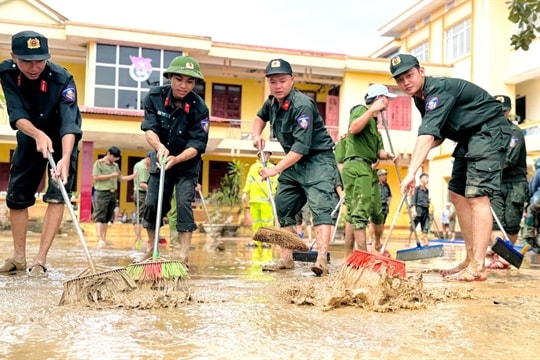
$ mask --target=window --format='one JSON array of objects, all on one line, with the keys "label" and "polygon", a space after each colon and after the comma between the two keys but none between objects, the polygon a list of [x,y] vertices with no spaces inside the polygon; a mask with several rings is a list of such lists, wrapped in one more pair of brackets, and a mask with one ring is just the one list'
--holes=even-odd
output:
[{"label": "window", "polygon": [[212,84],[212,100],[211,115],[217,117],[228,119],[240,119],[241,99],[241,86],[237,85],[217,84]]},{"label": "window", "polygon": [[[398,97],[391,101],[390,101],[386,111],[386,118],[388,125],[389,130],[396,130],[411,131],[411,97],[401,92],[397,86],[388,86],[389,91],[395,94],[398,94]],[[379,128],[385,129],[382,123],[383,122],[379,122]]]},{"label": "window", "polygon": [[426,42],[422,44],[421,45],[414,48],[410,51],[410,54],[414,56],[418,59],[420,63],[427,62],[428,62],[429,56],[429,46],[428,42]]},{"label": "window", "polygon": [[467,19],[451,28],[446,31],[446,62],[449,63],[460,57],[464,56],[470,53],[471,41],[470,39],[471,23],[470,19]]},{"label": "window", "polygon": [[142,109],[142,102],[146,94],[151,87],[162,85],[164,80],[163,73],[167,66],[176,56],[180,56],[183,52],[154,49],[101,44],[96,44],[96,62],[94,90],[94,106],[121,109]]}]

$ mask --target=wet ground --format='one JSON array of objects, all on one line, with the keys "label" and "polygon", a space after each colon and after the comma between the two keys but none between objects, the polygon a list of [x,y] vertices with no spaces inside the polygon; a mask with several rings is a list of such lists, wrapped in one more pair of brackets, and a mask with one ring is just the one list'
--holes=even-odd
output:
[{"label": "wet ground", "polygon": [[[196,236],[191,254],[190,279],[186,282],[190,295],[190,301],[179,302],[168,308],[160,307],[145,309],[111,307],[57,306],[63,291],[63,282],[74,278],[89,265],[74,233],[57,236],[48,260],[49,274],[48,278],[35,278],[24,275],[0,276],[0,358],[5,359],[362,359],[531,359],[539,352],[538,335],[540,331],[540,267],[527,258],[520,270],[490,271],[486,282],[462,283],[446,282],[432,269],[452,266],[464,257],[464,249],[461,243],[444,243],[444,258],[406,262],[407,276],[422,289],[422,295],[408,308],[373,308],[345,302],[332,306],[320,299],[342,269],[343,259],[342,245],[331,246],[331,277],[314,278],[309,269],[310,264],[297,262],[295,270],[277,274],[261,272],[261,264],[278,255],[271,249],[253,249],[245,247],[250,238],[225,238],[225,252],[209,252],[207,239],[202,235]],[[131,250],[132,234],[113,239],[113,249],[95,250],[95,239],[87,238],[95,263],[110,267],[127,265],[141,253]],[[11,255],[12,247],[9,231],[0,234],[0,257],[5,258]],[[28,261],[36,253],[39,239],[37,234],[30,234],[28,248]],[[396,250],[404,247],[405,240],[392,240],[388,248],[394,257]],[[172,259],[176,251],[170,247],[162,251]]]}]

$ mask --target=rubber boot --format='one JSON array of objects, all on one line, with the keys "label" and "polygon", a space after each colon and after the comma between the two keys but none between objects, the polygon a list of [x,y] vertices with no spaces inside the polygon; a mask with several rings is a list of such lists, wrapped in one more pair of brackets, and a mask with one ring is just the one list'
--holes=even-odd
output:
[{"label": "rubber boot", "polygon": [[192,236],[192,232],[180,232],[178,237],[180,245],[180,261],[185,264],[188,265],[189,259],[189,252],[191,244]]}]

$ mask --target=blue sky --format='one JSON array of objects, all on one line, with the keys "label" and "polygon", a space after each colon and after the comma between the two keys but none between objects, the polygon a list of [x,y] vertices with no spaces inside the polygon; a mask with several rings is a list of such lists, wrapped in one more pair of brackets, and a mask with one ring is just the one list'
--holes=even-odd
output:
[{"label": "blue sky", "polygon": [[361,56],[367,56],[389,40],[378,36],[378,28],[412,5],[418,0],[335,0],[331,1],[309,0],[197,0],[187,1],[183,0],[123,1],[106,0],[78,1],[75,7],[72,1],[58,0],[44,0],[42,1],[72,21],[95,23],[195,35],[208,36],[215,41],[293,49],[319,51]]}]

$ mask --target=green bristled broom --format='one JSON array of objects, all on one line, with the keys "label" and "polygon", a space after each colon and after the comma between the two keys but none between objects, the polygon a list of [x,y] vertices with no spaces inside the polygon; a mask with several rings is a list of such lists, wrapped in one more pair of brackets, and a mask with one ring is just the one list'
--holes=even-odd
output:
[{"label": "green bristled broom", "polygon": [[180,260],[169,260],[161,257],[158,251],[159,235],[159,230],[161,223],[164,184],[165,180],[165,162],[162,158],[160,169],[160,173],[157,210],[155,235],[154,240],[152,257],[136,263],[130,264],[127,269],[128,274],[141,286],[148,284],[152,287],[161,288],[172,284],[173,288],[177,287],[179,281],[186,280],[189,276],[185,266]]}]

